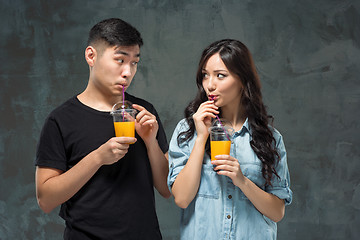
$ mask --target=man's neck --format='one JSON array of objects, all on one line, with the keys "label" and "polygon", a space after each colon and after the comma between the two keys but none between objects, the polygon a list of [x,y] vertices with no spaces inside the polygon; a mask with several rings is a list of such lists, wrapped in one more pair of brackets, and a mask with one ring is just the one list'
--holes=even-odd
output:
[{"label": "man's neck", "polygon": [[105,111],[107,112],[112,110],[113,105],[117,103],[118,102],[122,101],[122,96],[116,96],[106,95],[98,91],[92,91],[91,89],[87,87],[84,91],[77,96],[78,100],[85,105],[91,108],[95,109],[99,111]]}]

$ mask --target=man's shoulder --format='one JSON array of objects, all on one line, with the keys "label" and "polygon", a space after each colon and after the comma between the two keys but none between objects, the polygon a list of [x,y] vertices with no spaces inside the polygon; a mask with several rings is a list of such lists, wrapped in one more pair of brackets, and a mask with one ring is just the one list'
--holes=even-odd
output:
[{"label": "man's shoulder", "polygon": [[73,96],[65,101],[55,108],[53,109],[49,115],[49,117],[54,117],[61,116],[65,113],[69,111],[76,106],[76,96]]},{"label": "man's shoulder", "polygon": [[126,93],[126,95],[125,99],[131,102],[131,103],[140,105],[144,107],[148,110],[151,110],[147,108],[151,107],[149,108],[154,108],[153,104],[146,100],[142,98],[140,98],[128,93]]}]

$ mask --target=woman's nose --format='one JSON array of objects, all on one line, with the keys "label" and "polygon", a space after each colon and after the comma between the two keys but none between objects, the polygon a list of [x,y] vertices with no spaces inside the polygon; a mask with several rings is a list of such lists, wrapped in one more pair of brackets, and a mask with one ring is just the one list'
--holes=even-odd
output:
[{"label": "woman's nose", "polygon": [[216,86],[214,81],[213,78],[210,77],[208,82],[207,87],[208,91],[210,92],[216,89]]}]

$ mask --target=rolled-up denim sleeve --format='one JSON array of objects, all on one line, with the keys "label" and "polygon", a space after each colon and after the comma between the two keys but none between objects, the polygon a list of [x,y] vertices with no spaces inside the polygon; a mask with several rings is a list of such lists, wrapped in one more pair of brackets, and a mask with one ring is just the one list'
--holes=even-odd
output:
[{"label": "rolled-up denim sleeve", "polygon": [[274,176],[272,182],[272,186],[267,186],[266,188],[266,192],[268,192],[280,198],[285,200],[285,205],[289,205],[292,201],[292,192],[290,188],[290,176],[287,161],[287,155],[284,142],[282,137],[280,133],[275,130],[275,132],[274,136],[276,140],[276,146],[280,156],[280,160],[276,166],[275,168],[280,178]]},{"label": "rolled-up denim sleeve", "polygon": [[184,142],[179,145],[178,144],[177,138],[180,133],[187,130],[188,129],[187,124],[184,119],[183,120],[179,122],[175,129],[170,142],[169,149],[169,173],[167,182],[168,184],[169,190],[171,191],[172,186],[177,176],[184,167],[187,162],[189,158],[190,154],[188,143],[187,141]]}]

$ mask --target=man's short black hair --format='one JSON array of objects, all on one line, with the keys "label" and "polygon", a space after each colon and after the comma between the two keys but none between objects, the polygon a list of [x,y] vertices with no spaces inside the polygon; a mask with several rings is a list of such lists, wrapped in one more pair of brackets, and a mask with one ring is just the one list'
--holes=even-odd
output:
[{"label": "man's short black hair", "polygon": [[87,45],[89,46],[94,45],[99,42],[104,42],[112,46],[130,46],[137,45],[140,47],[144,44],[140,34],[137,29],[136,29],[128,23],[118,18],[109,18],[111,19],[106,19],[100,22],[93,26],[89,33]]}]

